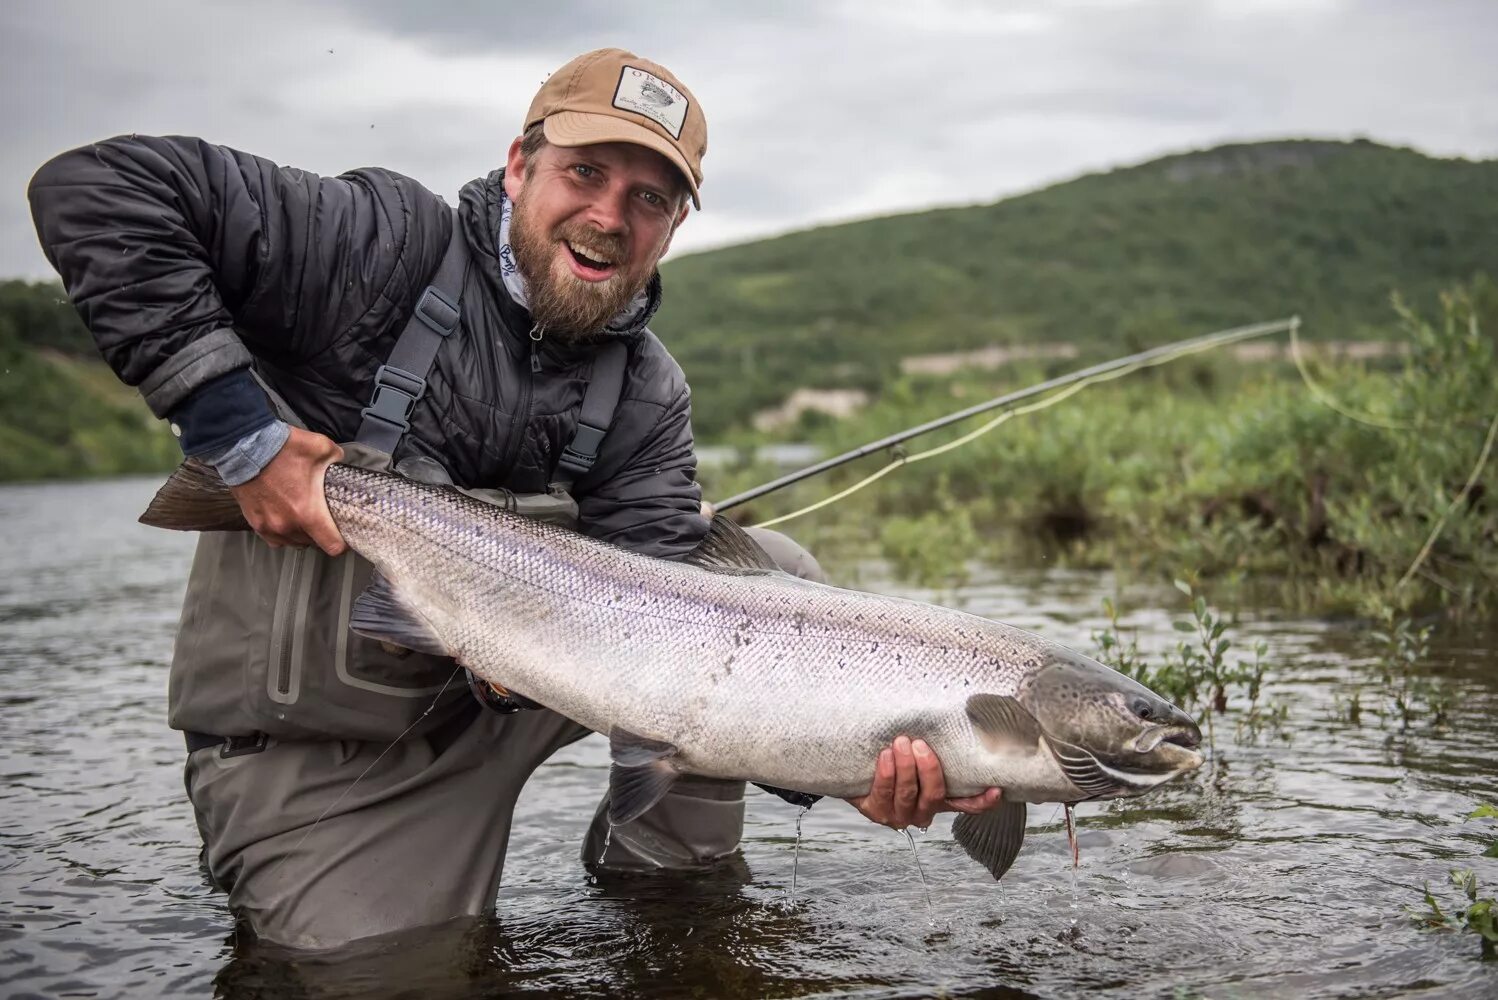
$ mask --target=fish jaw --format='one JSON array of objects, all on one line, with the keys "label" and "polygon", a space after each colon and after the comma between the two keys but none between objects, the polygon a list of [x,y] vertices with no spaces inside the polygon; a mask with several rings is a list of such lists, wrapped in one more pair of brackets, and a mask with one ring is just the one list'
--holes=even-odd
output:
[{"label": "fish jaw", "polygon": [[1050,740],[1049,749],[1068,782],[1074,787],[1076,794],[1070,801],[1108,799],[1141,795],[1173,779],[1198,768],[1203,761],[1202,755],[1193,749],[1172,744],[1163,744],[1152,752],[1152,765],[1151,769],[1132,768],[1117,762],[1105,762],[1092,752],[1078,746],[1057,740]]}]

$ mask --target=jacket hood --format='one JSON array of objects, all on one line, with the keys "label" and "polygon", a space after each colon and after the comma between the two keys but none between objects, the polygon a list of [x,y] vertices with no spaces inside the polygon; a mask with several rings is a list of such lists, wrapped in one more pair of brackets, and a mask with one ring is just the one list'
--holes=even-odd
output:
[{"label": "jacket hood", "polygon": [[[501,306],[508,328],[523,337],[532,325],[528,310],[514,301],[505,286],[498,251],[504,196],[503,181],[505,169],[499,168],[484,177],[472,180],[460,190],[458,220],[464,231],[472,255]],[[651,275],[646,287],[647,303],[626,327],[608,329],[607,337],[633,339],[642,335],[661,304],[663,297],[663,287],[658,270]]]}]

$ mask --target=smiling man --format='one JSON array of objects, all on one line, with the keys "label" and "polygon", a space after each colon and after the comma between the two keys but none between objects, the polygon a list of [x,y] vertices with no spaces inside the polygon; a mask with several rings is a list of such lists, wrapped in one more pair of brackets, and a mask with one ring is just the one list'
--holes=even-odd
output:
[{"label": "smiling man", "polygon": [[[174,429],[186,454],[216,467],[256,532],[203,535],[189,580],[170,673],[170,723],[187,737],[186,783],[205,845],[205,866],[252,932],[284,945],[316,947],[488,911],[494,904],[516,799],[531,772],[556,750],[588,734],[580,725],[508,693],[468,684],[451,661],[382,645],[349,632],[350,605],[370,580],[370,564],[348,552],[321,496],[322,471],[339,459],[443,483],[660,558],[682,558],[704,537],[686,383],[680,368],[646,325],[662,300],[657,265],[698,196],[708,139],[701,104],[666,68],[616,48],[581,55],[553,74],[538,92],[502,169],[463,187],[456,211],[411,179],[375,168],[326,179],[194,138],[129,136],[96,143],[52,159],[35,177],[29,191],[39,238],[109,363]],[[698,867],[733,852],[743,828],[743,783],[687,779],[638,821],[608,830],[600,809],[584,848],[584,861],[602,868]],[[872,794],[854,804],[873,820],[896,826],[928,822],[937,809],[989,807],[994,796],[948,803],[935,757],[902,739],[882,754]]]}]

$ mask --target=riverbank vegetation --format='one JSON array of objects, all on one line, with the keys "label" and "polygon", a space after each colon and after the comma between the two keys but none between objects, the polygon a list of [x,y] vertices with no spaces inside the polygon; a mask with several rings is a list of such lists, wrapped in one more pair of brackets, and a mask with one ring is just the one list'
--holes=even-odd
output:
[{"label": "riverbank vegetation", "polygon": [[[1308,367],[1316,392],[1289,366],[1201,356],[1089,388],[1048,409],[1012,419],[990,433],[927,463],[898,470],[856,493],[782,526],[823,556],[878,554],[890,559],[903,575],[929,585],[960,584],[966,561],[1101,567],[1168,580],[1187,571],[1212,582],[1213,594],[1252,589],[1289,606],[1381,616],[1383,608],[1492,611],[1498,598],[1498,458],[1491,456],[1498,411],[1498,288],[1482,279],[1444,295],[1440,307],[1425,314],[1394,304],[1405,354],[1377,362],[1318,363]],[[901,380],[856,420],[804,422],[794,433],[837,453],[1033,381],[1046,373],[1036,370],[1004,376]],[[892,459],[880,454],[733,512],[749,524],[767,521],[847,488]],[[722,497],[771,477],[773,469],[742,467],[705,472],[709,496]],[[929,447],[968,431],[981,419],[906,447]]]},{"label": "riverbank vegetation", "polygon": [[[1424,888],[1424,908],[1409,908],[1410,917],[1419,925],[1430,930],[1446,930],[1473,934],[1478,938],[1481,957],[1485,959],[1498,959],[1498,901],[1490,896],[1480,896],[1478,878],[1474,869],[1451,869],[1449,876],[1451,884],[1459,893],[1458,901],[1443,908],[1428,884]],[[1468,820],[1498,820],[1498,809],[1490,804],[1483,804],[1469,815]],[[1498,858],[1498,839],[1494,839],[1482,856],[1489,858]]]},{"label": "riverbank vegetation", "polygon": [[135,391],[122,385],[98,358],[94,345],[58,285],[0,282],[0,481],[84,478],[170,470],[181,460],[181,453],[164,424],[154,418]]}]

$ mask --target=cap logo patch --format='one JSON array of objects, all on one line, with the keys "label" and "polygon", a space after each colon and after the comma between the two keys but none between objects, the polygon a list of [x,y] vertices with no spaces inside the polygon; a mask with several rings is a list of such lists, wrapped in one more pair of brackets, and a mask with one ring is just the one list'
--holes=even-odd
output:
[{"label": "cap logo patch", "polygon": [[612,103],[614,107],[644,116],[657,123],[675,139],[679,140],[690,102],[680,91],[669,83],[643,69],[625,65]]}]

